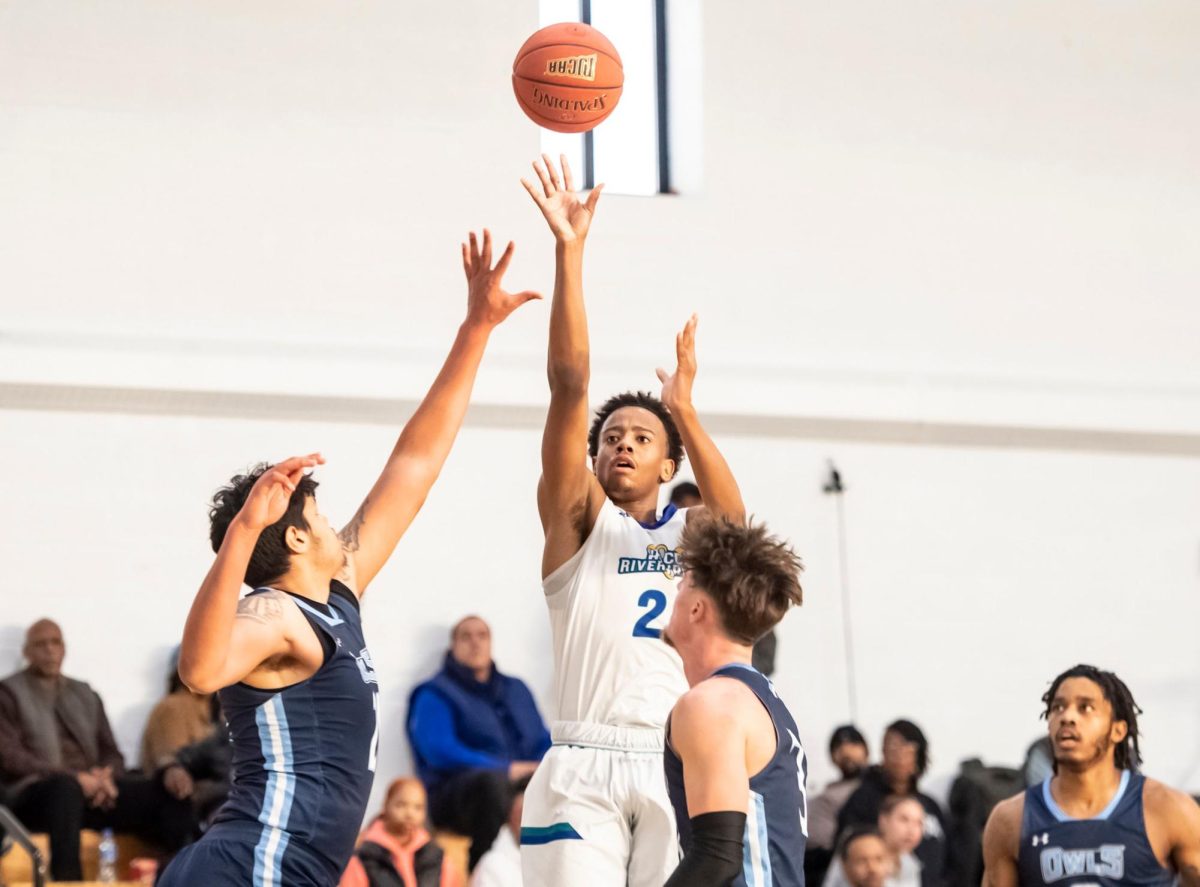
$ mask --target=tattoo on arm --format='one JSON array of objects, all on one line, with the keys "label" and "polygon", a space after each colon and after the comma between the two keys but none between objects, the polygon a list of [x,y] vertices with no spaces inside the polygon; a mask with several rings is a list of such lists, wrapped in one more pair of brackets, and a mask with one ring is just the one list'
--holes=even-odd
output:
[{"label": "tattoo on arm", "polygon": [[369,502],[369,496],[362,503],[350,521],[339,534],[344,550],[348,553],[355,553],[359,548],[359,533],[365,521],[365,511]]},{"label": "tattoo on arm", "polygon": [[263,624],[267,624],[280,618],[283,612],[281,603],[277,593],[265,593],[248,596],[239,601],[237,609],[237,618],[248,618]]}]

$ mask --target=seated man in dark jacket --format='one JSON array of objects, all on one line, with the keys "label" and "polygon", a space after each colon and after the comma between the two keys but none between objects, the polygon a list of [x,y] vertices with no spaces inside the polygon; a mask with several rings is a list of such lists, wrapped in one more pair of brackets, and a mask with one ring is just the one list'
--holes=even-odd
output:
[{"label": "seated man in dark jacket", "polygon": [[228,725],[222,716],[211,734],[206,738],[180,748],[175,755],[175,760],[158,771],[164,788],[175,798],[189,801],[195,810],[202,829],[206,830],[211,818],[225,801],[229,792],[232,771],[233,747]]},{"label": "seated man in dark jacket", "polygon": [[912,721],[898,720],[886,727],[882,745],[882,763],[866,769],[859,786],[847,800],[838,816],[838,834],[853,825],[876,826],[883,800],[891,794],[914,795],[925,809],[924,835],[915,853],[922,866],[922,887],[938,887],[956,882],[949,868],[947,829],[943,813],[935,800],[917,790],[918,781],[928,767],[928,743],[922,731]]},{"label": "seated man in dark jacket", "polygon": [[533,771],[550,746],[550,736],[527,686],[521,680],[498,673],[492,661],[490,627],[478,616],[468,616],[455,625],[451,633],[451,644],[440,673],[415,688],[409,702],[407,729],[417,770],[428,791],[430,816],[436,827],[447,828],[472,838],[468,865],[472,868],[490,847],[505,820],[510,803],[510,781]]},{"label": "seated man in dark jacket", "polygon": [[123,759],[116,744],[100,698],[87,684],[61,675],[65,646],[60,628],[51,620],[40,620],[28,629],[23,652],[30,666],[0,681],[0,779],[9,794],[12,811],[30,830],[50,832],[50,871],[54,880],[81,881],[80,832],[83,827],[133,833],[171,853],[192,838],[196,822],[190,805],[171,796],[157,780],[125,776]]}]

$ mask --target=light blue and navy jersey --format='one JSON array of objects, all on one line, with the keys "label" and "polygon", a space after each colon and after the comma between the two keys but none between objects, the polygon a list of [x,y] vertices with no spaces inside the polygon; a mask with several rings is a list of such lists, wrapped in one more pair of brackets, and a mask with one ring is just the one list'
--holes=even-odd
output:
[{"label": "light blue and navy jersey", "polygon": [[[768,763],[749,780],[749,797],[743,855],[743,871],[732,883],[733,887],[805,887],[803,863],[807,836],[806,758],[795,721],[768,678],[750,666],[732,663],[717,670],[709,677],[725,677],[740,681],[752,690],[771,716],[776,732],[776,751]],[[671,747],[669,722],[663,763],[669,794],[675,813],[680,842],[685,854],[690,846],[691,834],[682,762]]]},{"label": "light blue and navy jersey", "polygon": [[377,751],[378,682],[362,631],[358,600],[343,584],[333,581],[328,606],[291,594],[327,651],[324,663],[311,678],[279,690],[263,690],[239,683],[219,691],[221,705],[229,724],[234,748],[232,784],[229,797],[216,816],[213,831],[227,835],[235,832],[257,837],[253,873],[246,872],[246,883],[266,887],[300,881],[300,871],[309,872],[316,883],[336,883],[353,850],[373,782]]},{"label": "light blue and navy jersey", "polygon": [[1170,887],[1175,881],[1175,875],[1160,864],[1147,838],[1143,804],[1144,776],[1126,769],[1122,774],[1117,794],[1101,813],[1090,819],[1074,819],[1065,814],[1053,799],[1049,780],[1026,790],[1018,859],[1019,883],[1024,887],[1079,885],[1146,885],[1150,887]]}]

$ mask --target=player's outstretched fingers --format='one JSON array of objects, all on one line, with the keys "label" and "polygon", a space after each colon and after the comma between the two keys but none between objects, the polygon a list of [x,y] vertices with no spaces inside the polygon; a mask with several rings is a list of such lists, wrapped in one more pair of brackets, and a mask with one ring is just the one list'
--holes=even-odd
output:
[{"label": "player's outstretched fingers", "polygon": [[567,191],[574,191],[575,187],[572,173],[566,154],[560,154],[560,162],[562,173],[564,186]]},{"label": "player's outstretched fingers", "polygon": [[534,161],[532,165],[535,172],[538,176],[543,188],[544,193],[546,198],[550,198],[555,192],[553,184],[546,169],[538,161]]},{"label": "player's outstretched fingers", "polygon": [[597,205],[602,191],[605,186],[603,182],[592,189],[584,206],[590,214],[594,216]]},{"label": "player's outstretched fingers", "polygon": [[492,249],[490,229],[483,228],[483,247],[481,255],[481,259],[482,265],[485,270],[491,270]]},{"label": "player's outstretched fingers", "polygon": [[546,197],[541,193],[533,183],[523,177],[519,181],[534,200],[537,205],[542,208]]},{"label": "player's outstretched fingers", "polygon": [[515,246],[513,241],[509,241],[504,252],[495,266],[495,270],[499,275],[503,275],[507,269],[514,252]]},{"label": "player's outstretched fingers", "polygon": [[554,187],[555,191],[562,190],[562,184],[558,170],[551,159],[547,154],[542,154],[543,163],[548,172],[549,177],[551,182]]},{"label": "player's outstretched fingers", "polygon": [[285,474],[290,474],[297,470],[302,470],[308,467],[314,467],[319,464],[324,464],[324,458],[318,451],[304,456],[296,456],[290,457],[279,462],[272,466],[272,469],[283,472]]}]

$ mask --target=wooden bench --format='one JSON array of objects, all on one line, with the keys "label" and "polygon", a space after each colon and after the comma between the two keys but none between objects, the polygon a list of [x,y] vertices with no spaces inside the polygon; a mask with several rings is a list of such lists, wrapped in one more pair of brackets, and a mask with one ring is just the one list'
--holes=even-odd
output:
[{"label": "wooden bench", "polygon": [[[0,883],[15,885],[32,882],[33,876],[31,859],[21,847],[13,846],[0,861]],[[140,857],[157,857],[158,853],[133,835],[117,834],[116,839],[118,855],[117,871],[119,876],[126,875],[130,860]],[[98,875],[100,833],[89,830],[82,830],[80,838],[80,856],[85,879],[94,880]],[[36,834],[32,837],[48,863],[49,859],[49,840],[47,834]]]}]

